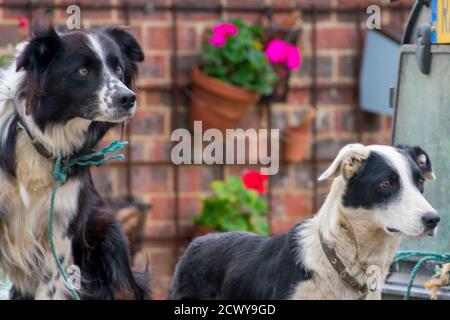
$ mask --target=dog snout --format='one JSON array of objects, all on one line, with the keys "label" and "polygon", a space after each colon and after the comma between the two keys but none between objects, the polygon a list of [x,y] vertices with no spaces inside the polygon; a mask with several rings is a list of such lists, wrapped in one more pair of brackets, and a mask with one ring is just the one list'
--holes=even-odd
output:
[{"label": "dog snout", "polygon": [[117,106],[119,106],[124,109],[128,110],[132,108],[135,104],[136,100],[136,96],[133,92],[129,91],[125,92],[122,92],[117,94],[115,97],[114,101]]},{"label": "dog snout", "polygon": [[422,217],[422,222],[426,228],[427,229],[431,230],[435,228],[438,224],[440,220],[440,216],[435,212],[426,212]]}]

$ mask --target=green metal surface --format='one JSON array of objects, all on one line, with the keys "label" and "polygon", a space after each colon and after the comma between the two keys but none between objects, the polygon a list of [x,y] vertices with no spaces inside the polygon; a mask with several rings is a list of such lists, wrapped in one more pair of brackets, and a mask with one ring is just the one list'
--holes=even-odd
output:
[{"label": "green metal surface", "polygon": [[425,185],[425,196],[442,217],[437,236],[418,239],[405,239],[400,249],[407,250],[417,250],[441,252],[450,252],[450,46],[432,46],[432,61],[430,75],[425,75],[419,70],[415,55],[415,46],[405,44],[402,48],[396,100],[396,120],[394,126],[394,143],[418,145],[424,148],[430,157],[437,179],[433,181],[427,181]]}]

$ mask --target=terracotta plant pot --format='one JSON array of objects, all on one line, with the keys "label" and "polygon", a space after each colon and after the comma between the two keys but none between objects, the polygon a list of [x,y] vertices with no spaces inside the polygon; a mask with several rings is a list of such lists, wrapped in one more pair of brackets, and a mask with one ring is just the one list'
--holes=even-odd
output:
[{"label": "terracotta plant pot", "polygon": [[311,110],[306,116],[303,122],[300,126],[289,126],[285,129],[283,133],[282,144],[282,154],[285,161],[293,163],[299,163],[303,161],[307,156],[310,144],[311,135],[310,132],[310,125],[315,117],[315,113]]},{"label": "terracotta plant pot", "polygon": [[202,225],[195,224],[194,227],[192,235],[192,239],[194,239],[198,237],[206,235],[213,232],[217,232],[217,231],[206,227]]},{"label": "terracotta plant pot", "polygon": [[226,128],[232,129],[237,127],[241,119],[247,114],[250,109],[260,98],[260,93],[232,85],[205,74],[197,67],[193,71],[192,77],[193,85],[193,93],[191,103],[191,121],[193,127],[193,121],[202,121],[202,126],[203,130],[211,128],[216,128],[224,132]]}]

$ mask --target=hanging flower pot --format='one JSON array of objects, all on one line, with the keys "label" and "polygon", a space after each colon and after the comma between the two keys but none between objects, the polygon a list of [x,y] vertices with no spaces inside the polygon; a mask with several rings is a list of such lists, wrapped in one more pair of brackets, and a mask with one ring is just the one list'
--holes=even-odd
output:
[{"label": "hanging flower pot", "polygon": [[230,84],[207,75],[202,72],[197,66],[193,71],[192,77],[193,87],[193,93],[191,103],[191,121],[203,121],[202,126],[203,130],[211,128],[217,128],[223,132],[228,128],[232,129],[237,127],[241,119],[248,113],[250,109],[260,98],[260,93]]},{"label": "hanging flower pot", "polygon": [[249,25],[239,20],[217,24],[208,34],[208,41],[205,42],[200,66],[194,69],[192,77],[193,83],[193,92],[191,106],[191,121],[202,120],[202,129],[217,128],[223,131],[228,128],[232,129],[237,127],[241,119],[248,113],[249,109],[259,101],[262,94],[267,95],[272,94],[274,85],[278,79],[278,77],[264,52],[260,41],[262,36],[262,29],[256,26]]},{"label": "hanging flower pot", "polygon": [[282,154],[285,161],[292,163],[299,163],[303,161],[307,157],[311,139],[310,126],[315,117],[315,113],[311,110],[306,116],[302,123],[300,125],[294,126],[290,125],[284,130],[282,138]]}]

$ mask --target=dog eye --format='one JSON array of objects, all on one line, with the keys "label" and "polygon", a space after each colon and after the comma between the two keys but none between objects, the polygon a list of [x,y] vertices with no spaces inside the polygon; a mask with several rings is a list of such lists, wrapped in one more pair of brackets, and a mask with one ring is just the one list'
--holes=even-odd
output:
[{"label": "dog eye", "polygon": [[82,67],[77,70],[78,75],[82,77],[86,77],[89,73],[89,72],[88,68],[84,67]]},{"label": "dog eye", "polygon": [[379,184],[381,188],[381,189],[385,190],[389,190],[395,187],[394,186],[394,185],[392,181],[388,180],[385,180],[379,183]]},{"label": "dog eye", "polygon": [[123,74],[123,68],[121,66],[117,66],[115,70],[116,74],[120,76]]}]

